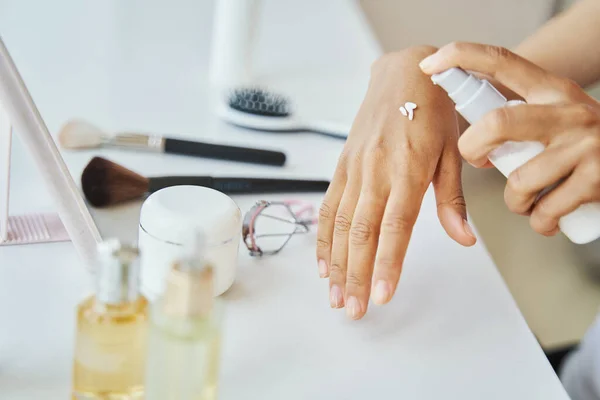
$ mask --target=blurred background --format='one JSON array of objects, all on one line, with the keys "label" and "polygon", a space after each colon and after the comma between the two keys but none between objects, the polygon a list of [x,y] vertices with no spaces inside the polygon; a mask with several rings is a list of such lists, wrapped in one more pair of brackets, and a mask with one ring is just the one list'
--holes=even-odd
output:
[{"label": "blurred background", "polygon": [[[544,347],[557,347],[579,340],[596,315],[600,301],[600,241],[583,246],[574,245],[561,235],[551,238],[542,237],[530,230],[527,219],[509,212],[503,201],[505,179],[496,169],[476,170],[465,163],[463,177],[469,213],[484,242],[532,330]],[[418,44],[442,45],[455,40],[480,42],[513,48],[551,17],[578,0],[515,0],[493,1],[467,0],[424,0],[411,2],[392,0],[361,0],[360,3],[384,51],[392,51]],[[589,90],[597,99],[600,95],[600,86]]]}]

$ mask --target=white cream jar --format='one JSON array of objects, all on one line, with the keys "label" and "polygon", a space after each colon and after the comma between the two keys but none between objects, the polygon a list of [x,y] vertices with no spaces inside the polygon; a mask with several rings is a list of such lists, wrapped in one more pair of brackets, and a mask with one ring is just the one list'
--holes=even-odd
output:
[{"label": "white cream jar", "polygon": [[242,221],[240,209],[230,197],[213,189],[196,186],[175,186],[160,190],[152,194],[144,203],[141,210],[139,230],[139,242],[141,269],[141,291],[150,301],[154,301],[164,290],[165,278],[173,263],[181,254],[183,240],[182,236],[190,233],[190,228],[201,229],[205,234],[207,241],[207,257],[215,269],[215,295],[220,295],[229,289],[234,282],[241,234]]}]

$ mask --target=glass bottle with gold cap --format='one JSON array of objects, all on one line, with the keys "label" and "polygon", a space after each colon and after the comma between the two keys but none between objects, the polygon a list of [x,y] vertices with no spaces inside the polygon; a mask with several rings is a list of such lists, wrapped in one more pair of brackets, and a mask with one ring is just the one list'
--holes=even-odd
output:
[{"label": "glass bottle with gold cap", "polygon": [[220,328],[222,312],[213,295],[213,268],[205,258],[205,242],[202,234],[191,232],[189,243],[184,244],[184,256],[173,264],[167,278],[165,293],[151,307],[150,317],[149,342],[146,373],[146,400],[216,400],[220,351]]},{"label": "glass bottle with gold cap", "polygon": [[74,361],[72,398],[79,400],[141,400],[144,396],[144,378],[147,326],[147,301],[139,292],[139,281],[138,250],[133,247],[122,245],[116,238],[101,243],[98,248],[98,264],[96,274],[96,293],[79,304],[77,312],[77,328]]}]

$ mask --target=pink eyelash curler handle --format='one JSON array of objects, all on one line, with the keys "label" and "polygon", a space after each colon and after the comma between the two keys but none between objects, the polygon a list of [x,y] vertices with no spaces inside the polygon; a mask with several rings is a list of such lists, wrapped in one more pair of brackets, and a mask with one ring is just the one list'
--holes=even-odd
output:
[{"label": "pink eyelash curler handle", "polygon": [[[300,208],[294,211],[297,218],[302,218],[305,214],[314,215],[314,206],[310,203],[305,201],[299,200],[288,200],[283,202],[291,207],[293,206],[297,206]],[[314,217],[307,220],[313,224],[318,224],[318,218]]]}]

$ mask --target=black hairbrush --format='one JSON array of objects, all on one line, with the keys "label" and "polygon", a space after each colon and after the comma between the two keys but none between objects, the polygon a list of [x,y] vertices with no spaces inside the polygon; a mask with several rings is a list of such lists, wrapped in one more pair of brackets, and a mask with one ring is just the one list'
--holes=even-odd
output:
[{"label": "black hairbrush", "polygon": [[228,122],[238,126],[258,130],[278,132],[291,132],[308,131],[345,140],[348,136],[349,128],[332,123],[307,121],[293,114],[290,101],[285,97],[260,88],[239,88],[232,91],[227,100],[227,106],[222,108],[220,116]]}]

